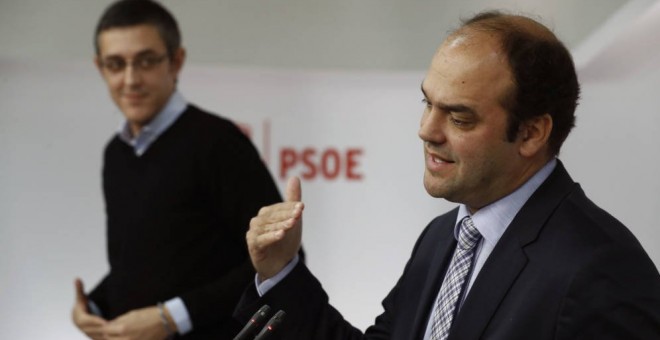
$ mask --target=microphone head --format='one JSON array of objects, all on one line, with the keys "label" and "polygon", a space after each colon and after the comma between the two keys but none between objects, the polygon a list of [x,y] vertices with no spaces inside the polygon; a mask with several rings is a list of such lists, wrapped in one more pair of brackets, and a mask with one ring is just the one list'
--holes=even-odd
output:
[{"label": "microphone head", "polygon": [[246,340],[251,338],[264,323],[266,319],[270,313],[271,308],[267,305],[263,305],[251,318],[240,332],[236,336],[233,340]]},{"label": "microphone head", "polygon": [[263,305],[253,316],[251,319],[252,320],[263,322],[268,315],[270,314],[270,310],[271,308],[267,305]]},{"label": "microphone head", "polygon": [[266,324],[258,335],[253,340],[264,340],[268,338],[271,334],[277,330],[283,321],[286,314],[283,310],[279,310]]}]

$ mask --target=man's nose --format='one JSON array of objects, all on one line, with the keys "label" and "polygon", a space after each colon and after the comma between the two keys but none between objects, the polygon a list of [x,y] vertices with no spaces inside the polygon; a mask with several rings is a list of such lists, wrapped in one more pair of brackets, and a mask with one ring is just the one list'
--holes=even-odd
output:
[{"label": "man's nose", "polygon": [[427,108],[422,117],[418,134],[421,139],[425,141],[434,143],[439,144],[444,143],[445,139],[445,134],[444,129],[445,125],[443,119],[443,115],[441,111],[437,109],[432,107],[433,108]]},{"label": "man's nose", "polygon": [[127,85],[134,85],[139,84],[142,80],[142,75],[139,69],[132,64],[128,64],[124,70],[124,83]]}]

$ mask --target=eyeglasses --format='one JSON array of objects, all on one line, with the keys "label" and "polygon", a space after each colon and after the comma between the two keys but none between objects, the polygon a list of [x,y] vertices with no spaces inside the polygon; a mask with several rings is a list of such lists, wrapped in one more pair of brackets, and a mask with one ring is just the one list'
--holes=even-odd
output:
[{"label": "eyeglasses", "polygon": [[111,57],[101,61],[100,63],[101,67],[111,73],[119,73],[124,71],[129,64],[134,70],[147,71],[153,70],[156,66],[163,62],[167,57],[167,53],[162,55],[149,55],[139,56],[132,60],[130,63],[124,59],[117,57]]}]

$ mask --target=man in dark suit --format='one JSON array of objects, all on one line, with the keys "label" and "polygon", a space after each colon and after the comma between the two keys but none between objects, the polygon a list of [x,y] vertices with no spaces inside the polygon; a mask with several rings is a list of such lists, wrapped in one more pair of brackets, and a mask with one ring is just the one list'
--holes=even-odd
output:
[{"label": "man in dark suit", "polygon": [[303,208],[298,179],[289,181],[286,202],[266,207],[252,221],[247,236],[251,259],[258,273],[255,283],[246,290],[234,316],[244,321],[263,303],[287,313],[285,324],[277,333],[286,339],[660,339],[660,277],[654,264],[628,229],[588,199],[556,157],[574,123],[579,87],[571,55],[549,29],[526,17],[490,12],[477,15],[451,34],[437,50],[421,88],[426,102],[419,132],[424,148],[425,164],[424,185],[429,195],[459,203],[459,207],[434,219],[421,234],[400,279],[383,302],[384,311],[364,333],[350,325],[331,305],[319,282],[294,255],[300,244]]},{"label": "man in dark suit", "polygon": [[72,313],[75,325],[93,339],[163,339],[173,336],[187,339],[231,339],[241,327],[231,315],[245,285],[254,277],[244,237],[250,220],[261,206],[281,201],[277,187],[251,142],[232,122],[189,104],[177,89],[177,80],[185,59],[178,26],[173,16],[158,3],[146,0],[129,0],[112,3],[101,17],[95,33],[95,63],[125,121],[120,131],[111,138],[104,151],[103,184],[107,217],[107,243],[110,271],[95,288],[86,294],[79,279],[76,283],[76,299]]}]

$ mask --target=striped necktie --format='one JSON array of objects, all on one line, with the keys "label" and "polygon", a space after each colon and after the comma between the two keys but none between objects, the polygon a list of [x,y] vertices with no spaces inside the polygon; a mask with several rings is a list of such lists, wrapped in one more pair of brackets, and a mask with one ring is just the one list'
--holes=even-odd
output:
[{"label": "striped necktie", "polygon": [[434,308],[432,316],[433,320],[431,334],[431,340],[442,340],[447,339],[450,331],[453,319],[456,313],[458,302],[463,290],[466,286],[466,281],[471,269],[476,248],[481,236],[470,217],[466,216],[461,222],[459,232],[458,243],[441,287],[440,292]]}]

